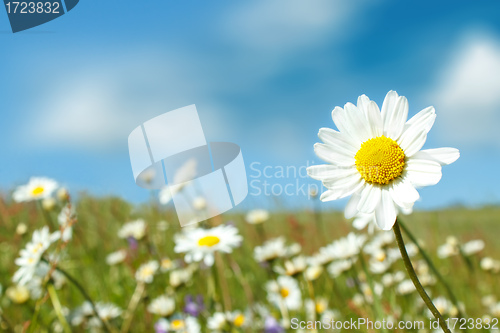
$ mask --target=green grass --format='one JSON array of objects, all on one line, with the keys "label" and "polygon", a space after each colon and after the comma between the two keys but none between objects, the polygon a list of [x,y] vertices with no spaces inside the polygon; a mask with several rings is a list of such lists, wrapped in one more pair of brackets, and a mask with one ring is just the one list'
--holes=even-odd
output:
[{"label": "green grass", "polygon": [[[176,216],[172,210],[160,209],[154,204],[135,206],[116,198],[99,199],[83,196],[77,204],[78,221],[74,229],[73,240],[69,242],[59,266],[75,277],[95,301],[111,302],[125,310],[136,287],[134,272],[141,263],[158,258],[182,259],[182,255],[174,253],[173,235],[180,231]],[[458,207],[439,211],[419,212],[401,218],[425,248],[443,276],[450,285],[459,300],[464,303],[467,315],[476,319],[488,313],[481,303],[482,296],[493,294],[500,298],[498,277],[479,270],[479,259],[486,255],[500,260],[500,220],[500,207],[486,207],[474,210]],[[29,240],[33,231],[45,225],[56,224],[58,207],[44,216],[34,203],[16,204],[0,199],[0,282],[4,291],[0,304],[4,316],[17,332],[32,319],[37,301],[30,300],[22,304],[13,304],[5,294],[5,290],[12,285],[11,278],[16,269],[14,262],[20,250]],[[280,312],[267,303],[264,285],[270,278],[270,273],[253,260],[253,248],[262,243],[262,236],[253,225],[245,223],[243,214],[226,214],[209,221],[213,225],[229,221],[233,222],[244,238],[243,244],[230,255],[223,255],[225,270],[225,284],[230,292],[232,309],[245,310],[251,302],[241,283],[230,267],[235,263],[240,267],[244,278],[251,291],[253,300],[263,303],[278,317]],[[322,246],[348,234],[353,229],[341,212],[322,212],[319,224],[313,211],[302,211],[293,213],[277,212],[271,214],[271,219],[264,224],[265,239],[284,235],[289,243],[296,242],[301,243],[304,255],[311,255]],[[150,300],[166,292],[171,293],[177,300],[177,309],[181,311],[184,295],[189,294],[203,294],[208,305],[206,317],[216,310],[222,310],[221,291],[217,280],[217,292],[220,296],[215,303],[207,301],[207,281],[211,270],[197,271],[188,285],[176,290],[168,286],[168,273],[157,275],[152,285],[148,285],[144,296],[135,312],[130,332],[154,332],[153,325],[157,318],[145,310]],[[329,307],[339,310],[344,318],[363,316],[375,319],[372,307],[368,305],[356,306],[351,300],[356,291],[346,286],[349,275],[333,280],[326,272],[314,282],[315,294],[330,299]],[[147,239],[140,242],[138,249],[124,264],[111,267],[105,263],[106,255],[119,249],[128,249],[127,241],[117,238],[117,232],[123,223],[138,218],[144,218],[148,224]],[[474,269],[470,270],[461,257],[438,259],[435,250],[451,234],[463,242],[474,239],[484,239],[487,247],[477,256],[472,258]],[[381,304],[386,317],[392,315],[414,319],[430,317],[421,307],[416,305],[417,295],[401,296],[395,294],[394,288],[386,288],[381,298]],[[73,310],[85,300],[75,287],[67,283],[57,294],[63,306]],[[52,332],[54,323],[58,320],[51,301],[47,300],[41,307],[38,332]],[[445,290],[438,283],[427,289],[433,297],[446,295]],[[29,227],[25,235],[15,233],[19,223],[24,223]],[[160,231],[158,225],[160,221],[167,221],[169,228],[165,231]],[[307,296],[307,288],[300,278],[303,297]],[[357,265],[355,274],[362,279],[361,266]],[[292,315],[305,320],[303,311]],[[118,328],[122,321],[118,319],[111,323]],[[202,316],[202,332],[209,331],[204,328],[205,320]],[[396,268],[403,270],[402,262],[398,262]],[[75,326],[73,332],[84,331]],[[380,281],[380,276],[374,276],[374,281]],[[0,328],[8,328],[4,322]],[[258,331],[247,328],[248,332]]]}]

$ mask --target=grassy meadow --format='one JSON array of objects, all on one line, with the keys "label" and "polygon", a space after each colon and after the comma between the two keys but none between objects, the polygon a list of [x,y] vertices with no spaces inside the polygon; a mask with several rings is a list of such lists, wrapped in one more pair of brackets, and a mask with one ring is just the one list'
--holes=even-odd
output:
[{"label": "grassy meadow", "polygon": [[[175,253],[175,235],[182,232],[172,206],[162,207],[155,203],[136,206],[117,198],[98,198],[83,196],[71,205],[76,213],[71,225],[73,234],[70,240],[57,240],[50,244],[40,261],[49,263],[50,270],[41,277],[37,290],[34,286],[17,287],[12,278],[18,268],[15,261],[36,230],[48,225],[51,232],[62,228],[57,218],[67,201],[58,199],[50,205],[36,201],[17,203],[5,196],[0,201],[0,239],[1,329],[7,332],[281,332],[295,331],[288,327],[291,318],[307,321],[332,319],[343,320],[360,318],[402,320],[428,320],[431,316],[414,290],[408,287],[408,278],[401,260],[395,260],[381,270],[372,271],[372,263],[385,262],[390,249],[397,249],[394,240],[385,241],[375,253],[373,244],[381,232],[357,231],[343,216],[343,212],[329,211],[269,212],[268,218],[260,224],[250,224],[245,219],[245,213],[228,213],[209,220],[201,226],[207,229],[222,224],[233,225],[242,237],[242,242],[229,253],[215,253],[215,262],[212,267],[198,262],[187,264],[184,259],[185,253]],[[500,316],[500,286],[496,260],[500,260],[500,207],[491,206],[475,210],[459,207],[436,211],[417,212],[401,218],[428,255],[456,298],[458,309],[454,304],[447,290],[429,267],[419,250],[411,255],[419,276],[427,276],[426,289],[445,316],[489,319]],[[354,256],[344,270],[330,268],[331,264],[346,259],[335,259],[317,264],[312,258],[323,247],[352,233],[365,236],[365,250]],[[284,237],[287,249],[261,263],[254,256],[255,248],[276,237]],[[147,226],[138,239],[117,237],[125,222],[143,219]],[[151,261],[160,263],[150,282],[139,282],[137,276],[140,265]],[[287,276],[294,281],[297,291],[278,289],[271,284],[281,276]],[[94,312],[81,306],[90,298],[94,304],[112,304],[114,308],[98,312],[101,319],[97,319]],[[484,249],[465,254],[461,246],[472,240],[484,240]],[[437,248],[448,242],[460,250],[445,258],[438,257]],[[275,293],[283,299],[293,292],[299,293],[298,306],[276,301]],[[151,302],[162,295],[173,301],[154,310],[150,310]],[[122,256],[111,264],[107,260],[108,254],[121,250]],[[393,332],[434,332],[427,327],[423,330],[394,328]],[[351,332],[376,332],[384,330],[357,328]],[[484,332],[495,331],[475,328],[455,331]],[[302,332],[331,331],[317,329],[302,329]],[[407,235],[403,233],[407,245],[411,243]],[[489,265],[485,257],[491,257],[493,264]],[[196,324],[188,325],[187,317]]]}]

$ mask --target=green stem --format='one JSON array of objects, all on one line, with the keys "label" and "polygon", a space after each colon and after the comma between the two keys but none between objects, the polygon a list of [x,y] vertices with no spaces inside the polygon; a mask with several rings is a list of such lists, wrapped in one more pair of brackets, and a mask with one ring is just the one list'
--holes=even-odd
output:
[{"label": "green stem", "polygon": [[59,321],[63,327],[65,333],[71,333],[71,330],[62,312],[62,307],[54,287],[51,283],[47,287],[49,295],[51,299],[54,309],[59,320]]},{"label": "green stem", "polygon": [[438,270],[426,252],[421,246],[417,240],[405,225],[399,219],[398,221],[399,225],[403,231],[409,238],[417,247],[421,255],[437,278],[444,287],[451,301],[457,309],[460,318],[464,318],[459,306],[458,301],[449,285],[448,284]]},{"label": "green stem", "polygon": [[123,333],[129,332],[131,324],[132,324],[133,320],[134,314],[145,290],[145,283],[141,282],[140,281],[137,285],[128,307],[122,327],[120,331]]},{"label": "green stem", "polygon": [[[99,315],[96,308],[95,304],[92,299],[78,281],[77,281],[68,273],[64,270],[59,268],[60,267],[55,267],[55,269],[66,277],[79,291],[86,300],[90,303],[92,308],[95,315],[103,325],[103,326],[107,332],[113,332],[114,330],[110,327],[108,322],[102,319]],[[44,261],[48,263],[49,262],[44,259],[41,260]]]},{"label": "green stem", "polygon": [[451,333],[447,326],[445,321],[440,313],[436,308],[432,302],[432,301],[422,286],[417,276],[413,267],[410,259],[406,250],[404,241],[402,237],[398,221],[396,220],[393,229],[396,239],[397,244],[401,253],[402,257],[404,263],[409,276],[413,283],[417,291],[424,302],[434,316],[438,321],[444,333]]}]

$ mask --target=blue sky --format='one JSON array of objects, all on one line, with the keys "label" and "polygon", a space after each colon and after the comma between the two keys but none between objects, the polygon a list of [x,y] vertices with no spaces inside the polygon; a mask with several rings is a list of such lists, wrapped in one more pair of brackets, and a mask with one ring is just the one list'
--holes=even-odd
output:
[{"label": "blue sky", "polygon": [[[0,13],[0,41],[3,51],[0,55],[0,132],[2,160],[0,164],[0,188],[6,191],[36,175],[52,177],[76,192],[85,190],[96,195],[114,194],[136,202],[147,200],[149,194],[134,184],[127,149],[127,135],[139,124],[161,113],[196,103],[208,141],[233,141],[241,146],[250,177],[257,174],[249,168],[252,162],[259,162],[261,166],[299,166],[321,162],[312,152],[319,127],[333,127],[330,114],[335,106],[355,101],[363,92],[379,104],[391,88],[410,100],[410,116],[429,105],[435,105],[438,117],[425,148],[452,146],[460,149],[463,156],[454,164],[444,168],[443,178],[437,186],[422,190],[417,208],[428,209],[460,203],[473,206],[499,202],[500,124],[500,1],[427,1],[409,2],[373,0],[338,1],[334,0],[172,1],[154,0],[140,1],[82,1],[74,10],[58,19],[28,31],[12,35],[5,11]],[[266,205],[272,198],[250,196],[246,205]],[[293,206],[308,199],[299,196],[279,199]],[[296,182],[292,175],[288,178],[267,180],[281,185]],[[345,202],[324,204],[328,207],[341,207]],[[300,184],[317,182],[300,178]]]}]

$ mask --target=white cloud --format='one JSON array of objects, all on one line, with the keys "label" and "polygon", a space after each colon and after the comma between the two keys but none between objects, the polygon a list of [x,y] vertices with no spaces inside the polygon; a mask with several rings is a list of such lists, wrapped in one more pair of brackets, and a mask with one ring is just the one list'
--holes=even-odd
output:
[{"label": "white cloud", "polygon": [[142,53],[117,61],[112,57],[103,56],[99,62],[91,61],[74,70],[65,70],[62,75],[55,79],[47,82],[41,99],[32,101],[32,117],[27,117],[21,135],[26,146],[38,147],[104,150],[119,147],[126,147],[128,135],[134,128],[152,117],[177,108],[197,103],[201,118],[208,120],[204,124],[205,132],[224,132],[229,135],[230,126],[225,126],[223,106],[209,97],[212,91],[212,84],[203,80],[195,70],[196,64],[185,57],[179,57]]},{"label": "white cloud", "polygon": [[354,14],[360,12],[360,7],[367,4],[367,1],[353,0],[349,1],[335,0],[257,0],[243,3],[238,7],[230,12],[222,27],[229,38],[246,48],[263,51],[266,57],[276,53],[281,54],[327,41],[331,38],[335,38],[348,34],[361,25],[359,20],[352,20]]},{"label": "white cloud", "polygon": [[428,95],[428,100],[432,102],[436,107],[439,120],[436,124],[445,138],[461,144],[473,146],[479,144],[493,145],[500,146],[500,85],[500,39],[483,33],[468,34],[456,49],[438,77],[437,84]]}]

